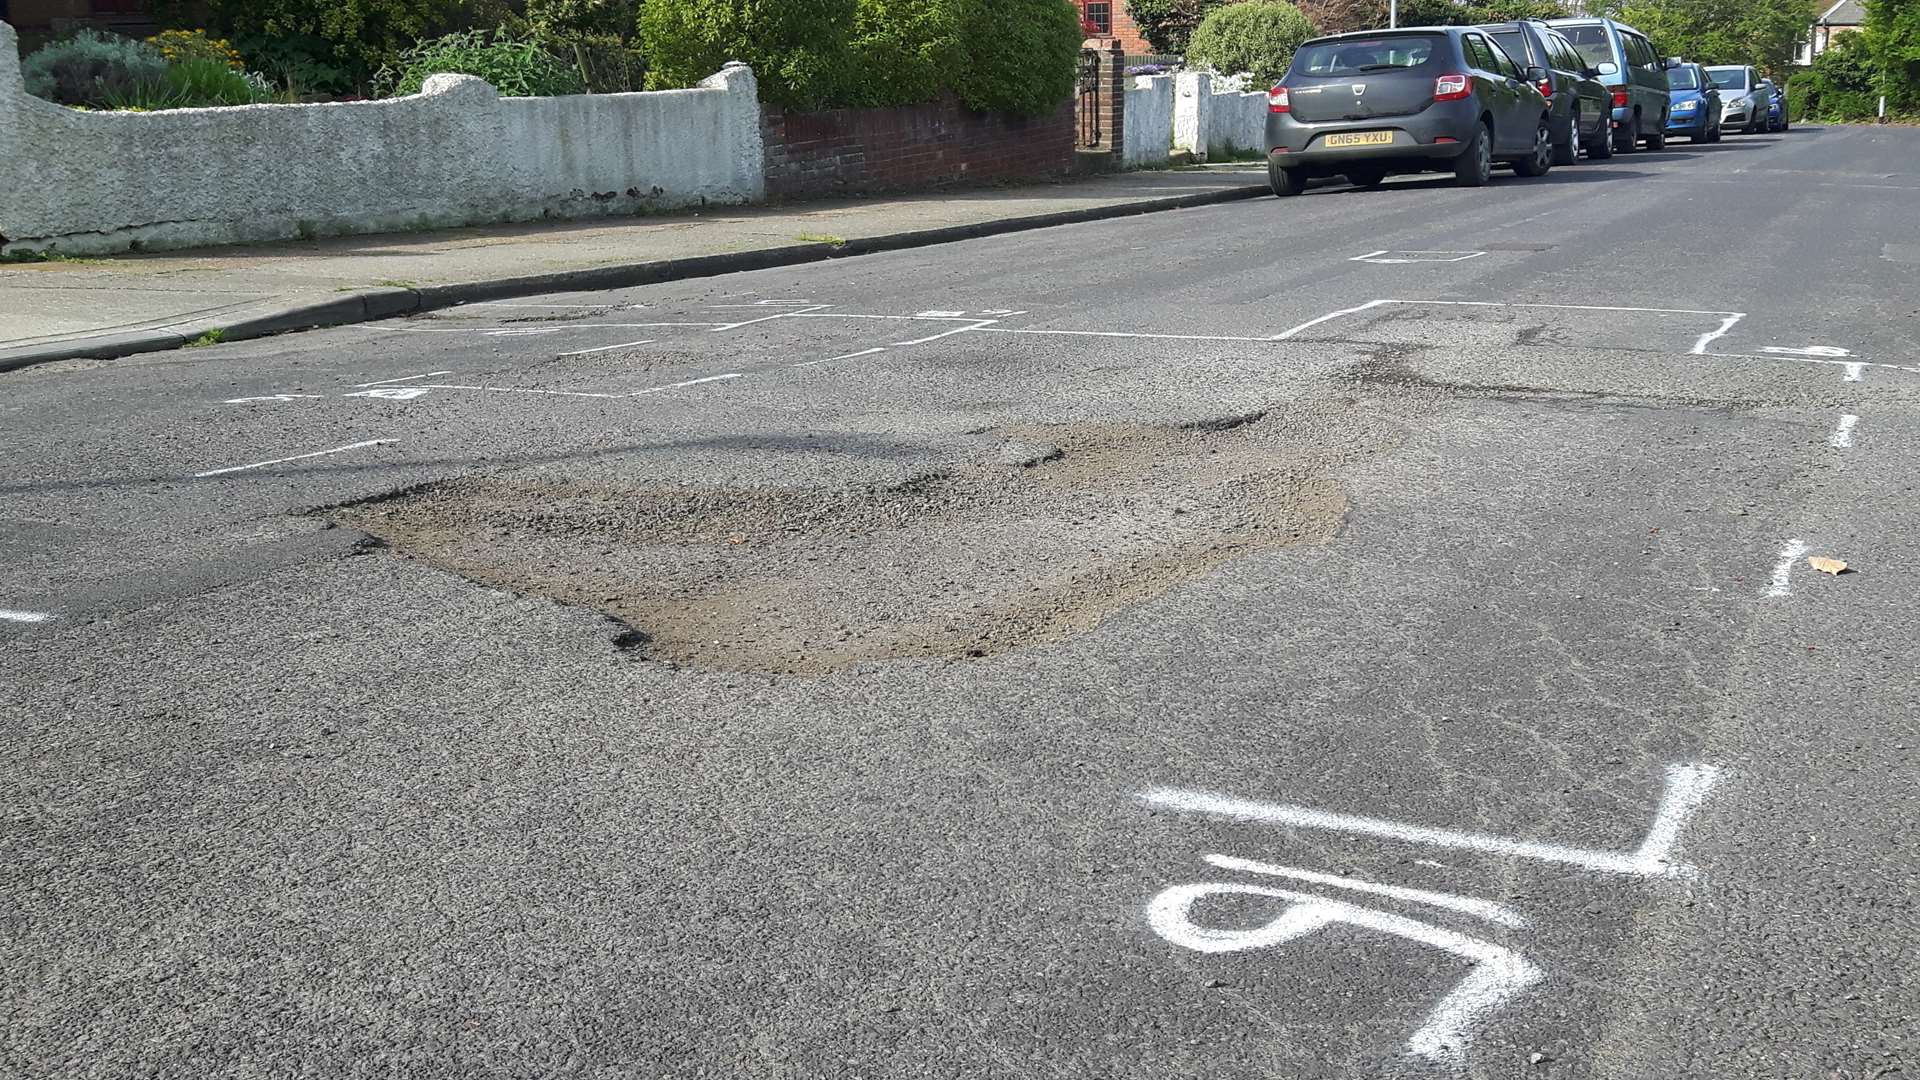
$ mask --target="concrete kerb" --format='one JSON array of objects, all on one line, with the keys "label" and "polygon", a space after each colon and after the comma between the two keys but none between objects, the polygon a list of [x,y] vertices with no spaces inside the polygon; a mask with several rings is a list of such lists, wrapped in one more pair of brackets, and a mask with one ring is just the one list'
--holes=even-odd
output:
[{"label": "concrete kerb", "polygon": [[839,258],[936,245],[970,239],[1244,200],[1267,194],[1265,182],[1215,191],[854,239],[841,244],[807,243],[740,252],[411,288],[380,287],[344,293],[324,301],[289,305],[135,331],[118,331],[0,350],[0,372],[72,359],[110,359],[180,348],[213,332],[224,343],[334,326],[351,325],[480,302],[555,293],[616,289],[805,264]]}]

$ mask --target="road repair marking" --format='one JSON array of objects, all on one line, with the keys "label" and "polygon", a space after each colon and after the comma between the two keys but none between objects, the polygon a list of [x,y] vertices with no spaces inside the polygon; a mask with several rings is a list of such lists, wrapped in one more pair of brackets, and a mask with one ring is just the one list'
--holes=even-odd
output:
[{"label": "road repair marking", "polygon": [[1839,419],[1838,426],[1828,440],[1830,446],[1842,449],[1853,446],[1854,440],[1854,431],[1860,420],[1859,416],[1851,414],[1843,414]]},{"label": "road repair marking", "polygon": [[1701,335],[1690,352],[1694,355],[1704,355],[1709,345],[1729,332],[1744,316],[1740,314],[1731,314],[1726,317],[1718,328]]},{"label": "road repair marking", "polygon": [[1811,346],[1800,348],[1793,348],[1773,346],[1762,346],[1760,352],[1784,355],[1838,358],[1852,356],[1851,352],[1846,348],[1827,346]]},{"label": "road repair marking", "polygon": [[1526,918],[1510,908],[1494,902],[1450,894],[1375,883],[1358,879],[1220,855],[1207,855],[1205,861],[1223,869],[1295,879],[1323,886],[1367,893],[1410,902],[1445,908],[1482,918],[1500,925],[1518,929],[1529,926]]},{"label": "road repair marking", "polygon": [[0,621],[27,624],[36,624],[51,621],[55,617],[50,613],[8,609],[0,609]]},{"label": "road repair marking", "polygon": [[1805,543],[1797,538],[1788,541],[1782,549],[1771,576],[1771,581],[1765,595],[1771,598],[1785,597],[1791,595],[1791,574],[1794,564],[1810,550]]},{"label": "road repair marking", "polygon": [[195,474],[196,478],[204,478],[267,467],[275,465],[337,454],[368,447],[394,443],[399,441],[394,439],[375,439],[331,449],[243,465],[207,471]]},{"label": "road repair marking", "polygon": [[875,347],[833,357],[788,365],[793,368],[804,368],[849,359],[882,353],[888,350],[883,347]]},{"label": "road repair marking", "polygon": [[415,381],[421,379],[443,376],[453,373],[452,369],[448,369],[413,375],[380,380],[354,385],[358,388],[376,387],[391,384]]},{"label": "road repair marking", "polygon": [[606,395],[613,396],[635,397],[720,381],[736,380],[745,377],[742,373],[728,373],[689,380],[673,384],[655,387],[634,392],[624,395]]},{"label": "road repair marking", "polygon": [[1364,255],[1352,257],[1349,261],[1391,265],[1415,263],[1455,263],[1486,255],[1486,251],[1446,251],[1394,250],[1390,249],[1371,252]]},{"label": "road repair marking", "polygon": [[1843,381],[1848,382],[1863,382],[1865,364],[1855,362],[1844,364],[1846,372]]},{"label": "road repair marking", "polygon": [[283,402],[318,398],[322,395],[310,394],[285,393],[272,395],[236,398],[225,400],[223,404],[239,404],[261,402]]},{"label": "road repair marking", "polygon": [[655,339],[645,339],[641,340],[566,352],[557,354],[557,358],[563,358],[588,355],[598,353],[636,347],[654,343]]},{"label": "road repair marking", "polygon": [[1324,811],[1306,807],[1249,800],[1198,791],[1162,788],[1142,794],[1140,800],[1152,805],[1217,816],[1360,835],[1372,835],[1406,842],[1478,851],[1570,865],[1597,872],[1647,877],[1687,877],[1693,868],[1669,859],[1680,826],[1705,800],[1721,776],[1717,767],[1695,764],[1669,767],[1666,788],[1645,842],[1634,852],[1622,853],[1538,842]]},{"label": "road repair marking", "polygon": [[892,343],[893,347],[903,347],[923,344],[951,336],[988,328],[995,324],[999,320],[987,319],[947,330],[920,338]]}]

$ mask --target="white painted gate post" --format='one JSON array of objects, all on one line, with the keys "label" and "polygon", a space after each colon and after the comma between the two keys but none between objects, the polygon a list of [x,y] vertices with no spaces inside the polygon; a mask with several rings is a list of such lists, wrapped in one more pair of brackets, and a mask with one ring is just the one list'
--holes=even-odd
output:
[{"label": "white painted gate post", "polygon": [[1195,162],[1206,162],[1212,106],[1211,75],[1206,72],[1180,72],[1176,79],[1173,144],[1175,151],[1189,151]]}]

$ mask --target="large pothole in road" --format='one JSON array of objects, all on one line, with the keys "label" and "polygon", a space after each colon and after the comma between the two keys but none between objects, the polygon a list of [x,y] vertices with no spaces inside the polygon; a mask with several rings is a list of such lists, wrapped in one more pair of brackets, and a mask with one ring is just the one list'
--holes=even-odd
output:
[{"label": "large pothole in road", "polygon": [[1114,613],[1248,552],[1327,538],[1344,519],[1345,499],[1329,473],[1342,459],[1367,449],[1304,424],[1240,417],[1190,426],[1068,425],[1009,428],[983,434],[975,462],[885,486],[796,488],[616,484],[520,475],[465,478],[338,509],[334,516],[411,555],[485,583],[598,609],[634,628],[629,638],[650,659],[709,669],[817,673],[888,658],[974,658],[1081,634]]}]

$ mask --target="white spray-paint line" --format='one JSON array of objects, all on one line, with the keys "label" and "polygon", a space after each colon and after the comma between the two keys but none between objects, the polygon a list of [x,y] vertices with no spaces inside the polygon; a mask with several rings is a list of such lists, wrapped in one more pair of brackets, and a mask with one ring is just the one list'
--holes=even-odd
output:
[{"label": "white spray-paint line", "polygon": [[349,398],[358,397],[387,400],[411,400],[427,395],[432,387],[406,386],[386,386],[342,395]]},{"label": "white spray-paint line", "polygon": [[1843,380],[1847,382],[1858,382],[1863,381],[1865,364],[1855,362],[1845,364],[1846,373]]},{"label": "white spray-paint line", "polygon": [[625,395],[604,395],[613,396],[635,397],[694,386],[714,382],[740,379],[746,376],[740,373],[723,374],[693,379],[673,384],[636,391]]},{"label": "white spray-paint line", "polygon": [[[541,333],[562,332],[591,329],[643,329],[664,327],[711,328],[729,325],[720,323],[675,321],[670,322],[608,323],[568,323],[562,326],[529,331]],[[510,327],[455,327],[447,328],[425,327],[381,326],[376,324],[369,329],[397,333],[428,334],[483,334],[491,336],[511,336],[515,329]]]},{"label": "white spray-paint line", "polygon": [[1367,261],[1379,256],[1388,254],[1388,249],[1381,249],[1358,256],[1353,257],[1348,261]]},{"label": "white spray-paint line", "polygon": [[1105,331],[1015,328],[994,326],[982,328],[975,332],[1043,336],[1055,335],[1061,336],[1164,340],[1269,343],[1276,339],[1268,337],[1256,337]]},{"label": "white spray-paint line", "polygon": [[[1160,788],[1140,795],[1142,801],[1156,806],[1256,822],[1386,838],[1404,842],[1478,851],[1575,866],[1592,871],[1644,877],[1686,877],[1693,868],[1668,861],[1666,850],[1653,851],[1644,843],[1639,851],[1628,854],[1440,828],[1188,790]],[[1712,766],[1693,765],[1670,767],[1660,810],[1656,814],[1657,825],[1676,801],[1692,811],[1719,774]]]},{"label": "white spray-paint line", "polygon": [[1516,929],[1525,928],[1529,923],[1522,915],[1510,908],[1495,902],[1457,895],[1370,882],[1364,880],[1216,854],[1205,856],[1208,863],[1223,869],[1287,878],[1452,910],[1482,918],[1500,925]]},{"label": "white spray-paint line", "polygon": [[803,368],[882,353],[888,350],[883,347],[875,347],[843,355],[788,365],[793,368]]},{"label": "white spray-paint line", "polygon": [[[1155,932],[1170,943],[1204,953],[1221,953],[1270,947],[1292,941],[1335,924],[1352,925],[1440,949],[1474,964],[1469,973],[1436,1004],[1406,1044],[1411,1053],[1440,1062],[1459,1063],[1470,1044],[1473,1025],[1507,1005],[1515,996],[1544,978],[1544,973],[1525,958],[1508,948],[1419,921],[1314,895],[1261,886],[1232,883],[1203,883],[1168,887],[1149,904],[1148,919]],[[1214,895],[1248,895],[1289,901],[1289,908],[1262,926],[1245,930],[1223,930],[1196,925],[1188,915],[1194,903]]]},{"label": "white spray-paint line", "polygon": [[366,388],[413,381],[421,379],[443,376],[454,373],[450,369],[420,374],[355,384],[355,388]]},{"label": "white spray-paint line", "polygon": [[323,395],[313,394],[276,394],[272,395],[239,398],[226,400],[222,404],[239,404],[261,402],[285,402],[306,399],[317,399]]},{"label": "white spray-paint line", "polygon": [[623,304],[611,305],[599,303],[555,304],[528,303],[505,301],[482,301],[459,305],[463,307],[499,307],[520,309],[569,310],[642,310],[646,305],[636,304]]},{"label": "white spray-paint line", "polygon": [[1719,327],[1700,336],[1691,351],[1691,355],[1704,355],[1709,345],[1729,332],[1745,315],[1739,314],[1733,314],[1726,317],[1722,322]]},{"label": "white spray-paint line", "polygon": [[1332,312],[1304,322],[1267,339],[1273,341],[1285,341],[1315,326],[1349,315],[1360,313],[1393,302],[1389,300],[1374,300],[1358,306]]},{"label": "white spray-paint line", "polygon": [[426,384],[419,388],[425,390],[456,390],[495,393],[512,393],[596,399],[611,399],[628,396],[614,393],[548,390],[544,389],[466,384]]},{"label": "white spray-paint line", "polygon": [[998,320],[989,319],[983,320],[912,340],[891,343],[893,347],[903,347],[923,344],[951,336],[979,330],[993,326]]},{"label": "white spray-paint line", "polygon": [[569,327],[541,327],[539,328],[504,328],[482,331],[486,336],[501,337],[519,337],[542,336],[565,332]]},{"label": "white spray-paint line", "polygon": [[733,304],[707,305],[705,310],[717,310],[762,309],[770,307],[806,307],[817,303],[809,300],[763,300],[745,304]]},{"label": "white spray-paint line", "polygon": [[1647,834],[1635,856],[1644,866],[1665,868],[1677,865],[1672,858],[1673,849],[1686,822],[1704,803],[1722,778],[1722,771],[1717,767],[1700,764],[1684,764],[1668,766],[1666,791]]},{"label": "white spray-paint line", "polygon": [[195,474],[196,478],[204,478],[262,468],[280,464],[343,453],[362,448],[395,443],[399,441],[392,439],[375,439],[361,442],[331,449],[243,465],[207,471]]},{"label": "white spray-paint line", "polygon": [[641,340],[560,353],[557,357],[562,358],[587,355],[641,346],[654,343],[655,339],[645,339]]},{"label": "white spray-paint line", "polygon": [[1852,414],[1843,414],[1839,419],[1837,427],[1828,440],[1829,445],[1834,448],[1843,449],[1852,447],[1854,443],[1854,431],[1860,420],[1859,416]]},{"label": "white spray-paint line", "polygon": [[8,609],[0,609],[0,621],[24,624],[36,624],[51,621],[54,617],[51,613]]},{"label": "white spray-paint line", "polygon": [[1374,302],[1380,304],[1488,307],[1509,307],[1533,309],[1618,312],[1665,314],[1729,316],[1738,315],[1744,317],[1745,313],[1725,311],[1594,305],[1504,302],[1396,299]]},{"label": "white spray-paint line", "polygon": [[1448,251],[1405,249],[1387,249],[1354,257],[1348,260],[1387,265],[1396,265],[1422,263],[1456,263],[1487,255],[1486,251]]},{"label": "white spray-paint line", "polygon": [[712,327],[711,332],[720,332],[771,321],[799,316],[810,312],[824,310],[831,305],[815,305],[780,311],[758,318],[733,323],[721,324]]},{"label": "white spray-paint line", "polygon": [[1773,346],[1763,346],[1760,351],[1764,353],[1817,357],[1842,358],[1852,356],[1851,351],[1845,348],[1830,346],[1785,347]]},{"label": "white spray-paint line", "polygon": [[[1752,359],[1774,361],[1784,361],[1845,367],[1850,373],[1865,369],[1890,370],[1920,375],[1920,367],[1868,361],[1851,361],[1779,354],[1742,354],[1708,353],[1709,358],[1738,359]],[[1846,381],[1861,381],[1857,378],[1850,378]]]},{"label": "white spray-paint line", "polygon": [[792,313],[791,318],[828,319],[881,320],[892,321],[976,321],[972,317],[964,315],[893,315],[827,311],[823,310]]},{"label": "white spray-paint line", "polygon": [[1791,594],[1791,574],[1794,564],[1810,550],[1805,543],[1797,538],[1788,541],[1782,549],[1771,576],[1771,582],[1764,595],[1770,598],[1786,597]]}]

